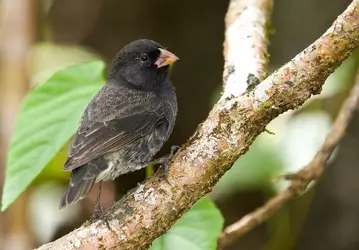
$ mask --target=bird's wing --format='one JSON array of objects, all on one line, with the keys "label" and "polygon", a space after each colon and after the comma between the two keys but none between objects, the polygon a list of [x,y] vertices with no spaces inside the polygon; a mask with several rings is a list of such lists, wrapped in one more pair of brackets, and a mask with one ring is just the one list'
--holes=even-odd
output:
[{"label": "bird's wing", "polygon": [[118,151],[125,146],[139,139],[151,131],[158,123],[162,123],[165,118],[157,113],[146,112],[141,114],[139,113],[105,122],[98,122],[94,123],[89,126],[80,126],[72,142],[67,161],[64,167],[65,170],[72,170],[86,163],[107,153]]}]

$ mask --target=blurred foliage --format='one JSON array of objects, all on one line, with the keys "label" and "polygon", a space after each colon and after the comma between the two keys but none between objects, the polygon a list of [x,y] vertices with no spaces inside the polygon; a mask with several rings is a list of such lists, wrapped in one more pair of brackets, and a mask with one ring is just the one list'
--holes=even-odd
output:
[{"label": "blurred foliage", "polygon": [[169,231],[154,241],[150,250],[180,250],[184,249],[199,250],[217,250],[217,240],[219,235],[223,228],[223,224],[224,220],[220,212],[209,198],[203,197],[171,227]]},{"label": "blurred foliage", "polygon": [[215,187],[212,194],[216,199],[223,199],[231,195],[235,192],[242,190],[268,187],[271,179],[278,175],[283,165],[275,151],[275,147],[262,143],[262,139],[266,138],[269,135],[261,134],[250,148],[248,152],[237,160],[231,169],[225,173],[225,174],[220,180]]},{"label": "blurred foliage", "polygon": [[[84,214],[82,205],[78,203],[65,209],[59,210],[58,207],[59,202],[65,190],[63,186],[49,178],[46,182],[36,185],[36,188],[32,188],[29,197],[29,201],[27,204],[27,220],[37,241],[38,245],[49,242],[56,234],[58,230],[58,225],[65,225],[74,224],[79,226],[81,223],[81,214]],[[62,165],[58,170],[58,171],[62,171]]]},{"label": "blurred foliage", "polygon": [[285,165],[285,172],[297,172],[311,161],[322,144],[331,127],[332,122],[329,115],[322,111],[318,110],[315,112],[308,112],[300,113],[291,117],[287,122],[283,137],[282,137],[277,150],[281,152],[280,156]]},{"label": "blurred foliage", "polygon": [[86,62],[100,59],[100,57],[92,51],[81,46],[73,45],[61,45],[53,43],[47,42],[42,42],[32,46],[28,54],[27,65],[28,73],[31,77],[31,81],[30,85],[34,86],[39,83],[43,83],[57,71],[68,67],[74,65]]},{"label": "blurred foliage", "polygon": [[2,212],[25,190],[36,177],[51,161],[73,135],[76,131],[79,120],[87,104],[104,83],[102,73],[104,66],[103,62],[99,61],[82,64],[58,71],[44,83],[29,92],[23,101],[9,149],[6,167],[6,174],[2,200]]}]

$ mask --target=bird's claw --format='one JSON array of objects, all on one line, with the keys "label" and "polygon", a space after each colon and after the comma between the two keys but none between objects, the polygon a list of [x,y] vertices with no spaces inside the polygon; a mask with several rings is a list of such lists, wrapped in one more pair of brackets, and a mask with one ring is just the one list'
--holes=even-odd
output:
[{"label": "bird's claw", "polygon": [[166,165],[167,163],[167,166],[169,162],[174,155],[176,151],[177,150],[181,147],[174,145],[171,148],[170,153],[167,155],[157,159],[153,160],[147,164],[150,165]]},{"label": "bird's claw", "polygon": [[99,219],[105,216],[107,213],[106,209],[99,204],[97,203],[94,208],[92,217],[90,218],[95,219]]},{"label": "bird's claw", "polygon": [[169,163],[172,158],[176,152],[180,149],[180,147],[176,145],[172,145],[174,146],[171,146],[170,152],[169,154],[158,159],[156,159],[150,162],[148,165],[160,165],[160,166],[163,170],[163,174],[165,178],[165,180],[169,183],[168,179],[169,173]]},{"label": "bird's claw", "polygon": [[180,146],[174,145],[172,146],[171,147],[169,156],[168,154],[169,158],[172,158],[176,152],[178,152],[180,150]]}]

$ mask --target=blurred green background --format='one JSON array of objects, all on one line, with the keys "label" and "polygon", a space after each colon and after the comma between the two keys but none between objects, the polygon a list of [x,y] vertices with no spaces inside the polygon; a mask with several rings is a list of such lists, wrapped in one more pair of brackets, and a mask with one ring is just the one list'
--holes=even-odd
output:
[{"label": "blurred green background", "polygon": [[[223,65],[222,47],[224,36],[224,18],[229,1],[183,1],[165,0],[147,1],[101,0],[0,0],[0,166],[1,188],[3,184],[6,154],[20,102],[27,91],[50,77],[55,71],[78,63],[101,59],[108,64],[117,51],[130,41],[140,38],[150,38],[167,47],[182,59],[173,67],[171,77],[177,91],[179,106],[178,119],[172,136],[160,154],[167,152],[172,144],[181,145],[194,131],[198,124],[204,120],[212,106],[218,99],[222,90],[221,82]],[[327,81],[321,95],[314,97],[299,110],[285,113],[272,122],[267,128],[276,135],[263,133],[256,140],[247,154],[239,159],[220,181],[210,195],[224,216],[227,226],[261,205],[270,197],[287,186],[284,182],[274,183],[273,179],[281,174],[298,170],[311,160],[329,130],[340,106],[354,82],[359,62],[359,54],[355,53]],[[325,175],[318,185],[284,207],[268,222],[257,228],[226,249],[303,250],[337,249],[354,250],[359,249],[359,185],[358,178],[359,114],[356,114],[347,134],[329,165]],[[68,174],[61,170],[67,153],[65,147],[38,177],[35,181],[8,210],[0,215],[0,249],[22,250],[31,248],[55,239],[78,226],[90,216],[96,196],[96,189],[81,203],[62,211],[58,211],[58,202],[68,183]],[[275,0],[271,23],[275,33],[270,37],[270,72],[281,66],[320,36],[349,4],[350,0]],[[113,183],[106,183],[103,188],[102,202],[107,208],[130,188],[134,187],[145,178],[145,169],[119,178]]]}]

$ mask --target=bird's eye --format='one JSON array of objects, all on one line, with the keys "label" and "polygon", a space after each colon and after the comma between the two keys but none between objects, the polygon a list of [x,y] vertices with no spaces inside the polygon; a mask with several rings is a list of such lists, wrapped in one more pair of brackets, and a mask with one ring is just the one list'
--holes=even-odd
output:
[{"label": "bird's eye", "polygon": [[142,54],[140,57],[141,61],[145,62],[146,61],[148,60],[148,56],[146,54]]}]

